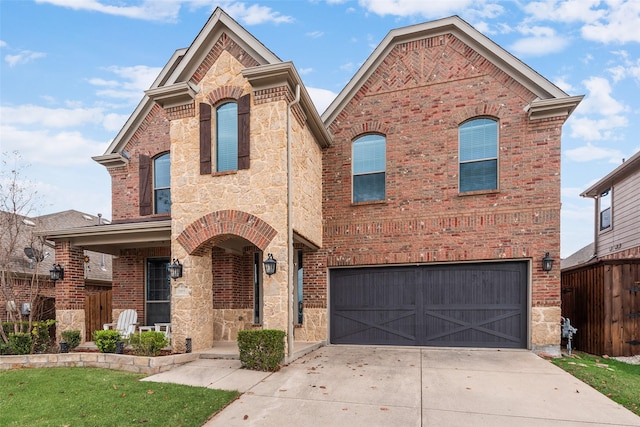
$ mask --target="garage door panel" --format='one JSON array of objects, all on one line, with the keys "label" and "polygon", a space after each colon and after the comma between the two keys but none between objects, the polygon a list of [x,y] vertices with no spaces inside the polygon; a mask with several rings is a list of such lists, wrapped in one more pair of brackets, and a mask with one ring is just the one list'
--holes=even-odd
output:
[{"label": "garage door panel", "polygon": [[526,348],[527,329],[527,262],[504,262],[500,263],[389,267],[334,270],[330,271],[330,314],[331,318],[330,337],[332,343],[365,344],[501,347]]}]

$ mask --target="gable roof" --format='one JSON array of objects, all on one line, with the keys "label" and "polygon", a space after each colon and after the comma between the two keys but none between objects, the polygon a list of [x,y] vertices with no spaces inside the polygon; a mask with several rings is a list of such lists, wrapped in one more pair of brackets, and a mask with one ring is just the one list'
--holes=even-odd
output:
[{"label": "gable roof", "polygon": [[640,173],[640,151],[639,151],[626,161],[623,158],[623,163],[616,168],[611,172],[580,194],[583,197],[596,197],[609,188],[615,183],[634,173]]},{"label": "gable roof", "polygon": [[116,136],[103,155],[91,157],[97,162],[108,168],[125,165],[129,161],[128,153],[123,151],[125,145],[157,102],[149,95],[164,96],[193,96],[198,89],[188,81],[192,76],[220,36],[224,33],[256,60],[261,65],[282,62],[278,57],[222,10],[219,6],[212,14],[205,25],[188,48],[176,50],[153,83],[123,127]]},{"label": "gable roof", "polygon": [[458,16],[452,16],[447,18],[391,30],[321,116],[325,125],[329,126],[341,112],[367,80],[398,43],[403,43],[440,35],[452,34],[502,70],[538,97],[528,107],[529,116],[533,118],[550,116],[560,114],[570,115],[584,96],[570,96],[514,56],[509,53]]}]

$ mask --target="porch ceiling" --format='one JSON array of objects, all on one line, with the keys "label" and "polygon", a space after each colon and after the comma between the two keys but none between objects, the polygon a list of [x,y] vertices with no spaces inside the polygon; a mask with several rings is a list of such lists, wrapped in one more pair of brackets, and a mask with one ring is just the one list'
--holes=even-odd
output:
[{"label": "porch ceiling", "polygon": [[171,247],[171,220],[125,223],[108,224],[51,231],[44,231],[38,234],[45,236],[47,240],[55,242],[69,241],[71,245],[93,251],[114,255],[119,255],[121,249],[127,249],[153,247]]}]

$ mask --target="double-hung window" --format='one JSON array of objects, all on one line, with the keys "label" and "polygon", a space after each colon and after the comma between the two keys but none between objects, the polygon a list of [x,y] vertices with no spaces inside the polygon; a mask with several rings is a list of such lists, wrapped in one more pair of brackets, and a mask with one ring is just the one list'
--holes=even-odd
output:
[{"label": "double-hung window", "polygon": [[238,105],[234,102],[228,102],[219,106],[216,110],[216,163],[218,172],[230,171],[238,169]]},{"label": "double-hung window", "polygon": [[611,190],[610,188],[605,191],[601,193],[598,200],[599,206],[599,227],[601,231],[606,230],[610,228],[612,224],[611,219]]},{"label": "double-hung window", "polygon": [[170,178],[170,154],[166,153],[154,159],[153,164],[153,183],[154,205],[154,214],[165,214],[171,212],[171,201]]},{"label": "double-hung window", "polygon": [[498,121],[487,118],[480,118],[467,121],[459,127],[459,189],[461,193],[466,192],[494,190],[498,189]]},{"label": "double-hung window", "polygon": [[386,160],[386,138],[378,134],[369,134],[356,139],[353,143],[353,154],[352,158],[353,178],[353,203],[361,202],[385,200]]}]

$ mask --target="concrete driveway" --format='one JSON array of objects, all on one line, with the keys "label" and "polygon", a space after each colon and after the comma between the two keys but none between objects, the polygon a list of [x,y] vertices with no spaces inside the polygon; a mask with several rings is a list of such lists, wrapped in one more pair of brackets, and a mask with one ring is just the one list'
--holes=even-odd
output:
[{"label": "concrete driveway", "polygon": [[168,372],[152,376],[146,380],[173,382],[244,391],[242,396],[206,423],[205,426],[350,426],[550,426],[640,426],[640,418],[550,363],[527,351],[341,346],[327,346],[308,354],[273,374],[241,370],[237,360],[198,360]]}]

